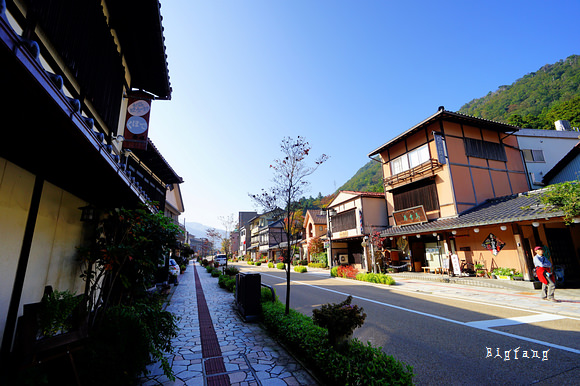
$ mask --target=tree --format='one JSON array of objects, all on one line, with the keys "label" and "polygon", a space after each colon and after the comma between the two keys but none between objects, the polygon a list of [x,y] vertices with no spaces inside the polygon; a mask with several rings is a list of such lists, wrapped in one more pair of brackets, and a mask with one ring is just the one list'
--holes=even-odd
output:
[{"label": "tree", "polygon": [[233,213],[227,216],[222,216],[218,217],[225,230],[225,235],[222,241],[222,249],[228,258],[231,252],[230,232],[235,228],[236,222],[234,218],[234,214]]},{"label": "tree", "polygon": [[290,293],[290,275],[292,255],[292,244],[296,237],[295,220],[295,211],[299,200],[309,183],[306,178],[315,172],[319,166],[327,160],[328,156],[324,154],[317,158],[312,166],[306,165],[306,159],[311,149],[309,143],[299,135],[296,140],[289,137],[282,138],[281,146],[282,158],[276,160],[269,166],[274,170],[273,185],[269,190],[262,189],[261,193],[249,196],[258,204],[268,211],[283,207],[285,214],[285,220],[283,224],[283,231],[286,235],[287,245],[285,256],[287,285],[286,292],[286,306],[285,313],[289,315]]},{"label": "tree", "polygon": [[218,232],[215,228],[211,228],[206,230],[206,234],[210,244],[210,253],[214,253],[215,245],[216,241],[222,240],[222,236],[219,231]]},{"label": "tree", "polygon": [[564,211],[564,220],[567,225],[573,224],[574,218],[580,215],[580,181],[576,180],[550,185],[545,193],[540,198],[541,203],[548,206],[548,211]]}]

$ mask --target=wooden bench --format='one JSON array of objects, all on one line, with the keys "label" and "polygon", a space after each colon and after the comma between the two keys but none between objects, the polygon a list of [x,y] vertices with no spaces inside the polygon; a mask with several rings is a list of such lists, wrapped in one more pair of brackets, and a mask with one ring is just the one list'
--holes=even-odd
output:
[{"label": "wooden bench", "polygon": [[426,266],[428,267],[422,267],[424,273],[430,273],[430,267]]}]

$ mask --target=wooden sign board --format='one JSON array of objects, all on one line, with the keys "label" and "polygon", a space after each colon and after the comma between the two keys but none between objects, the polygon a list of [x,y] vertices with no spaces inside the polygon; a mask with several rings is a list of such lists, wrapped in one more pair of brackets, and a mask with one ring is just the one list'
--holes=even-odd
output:
[{"label": "wooden sign board", "polygon": [[427,222],[426,214],[422,205],[419,206],[402,210],[393,212],[394,221],[397,226],[409,225],[414,224]]}]

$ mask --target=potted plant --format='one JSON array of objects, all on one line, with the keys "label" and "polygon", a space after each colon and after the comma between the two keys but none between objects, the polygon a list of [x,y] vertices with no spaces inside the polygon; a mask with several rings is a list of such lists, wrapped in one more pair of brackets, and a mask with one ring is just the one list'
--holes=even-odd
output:
[{"label": "potted plant", "polygon": [[351,305],[352,297],[349,295],[346,300],[340,303],[330,303],[322,305],[320,309],[314,309],[312,318],[315,324],[327,329],[328,330],[329,342],[333,347],[337,348],[347,342],[355,329],[363,325],[366,315],[363,311],[363,308],[356,305]]},{"label": "potted plant", "polygon": [[480,263],[476,264],[475,263],[476,276],[479,277],[484,277],[485,275],[484,265]]},{"label": "potted plant", "polygon": [[513,280],[523,281],[523,273],[519,272],[514,272],[513,276],[512,277]]},{"label": "potted plant", "polygon": [[501,280],[512,280],[513,270],[509,268],[505,268],[499,267],[500,268],[496,268],[493,272],[496,277]]}]

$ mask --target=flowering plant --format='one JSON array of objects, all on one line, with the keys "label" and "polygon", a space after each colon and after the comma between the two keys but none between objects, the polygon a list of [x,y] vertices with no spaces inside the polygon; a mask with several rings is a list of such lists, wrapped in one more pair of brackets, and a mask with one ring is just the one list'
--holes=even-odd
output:
[{"label": "flowering plant", "polygon": [[321,306],[321,309],[313,309],[313,320],[315,324],[328,330],[330,344],[336,348],[341,339],[351,334],[357,328],[362,326],[366,317],[366,313],[363,313],[363,308],[356,305],[351,305],[352,297],[350,294],[342,303],[329,303]]},{"label": "flowering plant", "polygon": [[337,268],[337,274],[339,277],[348,278],[354,279],[358,273],[358,271],[354,266],[350,265],[346,265],[342,266],[342,265]]}]

